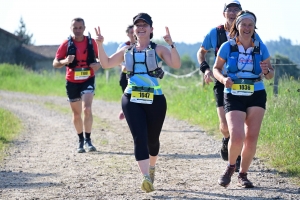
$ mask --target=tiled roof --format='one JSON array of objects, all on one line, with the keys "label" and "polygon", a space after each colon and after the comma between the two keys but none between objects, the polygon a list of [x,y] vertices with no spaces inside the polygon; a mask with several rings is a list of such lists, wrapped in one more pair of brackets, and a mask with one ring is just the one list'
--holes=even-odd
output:
[{"label": "tiled roof", "polygon": [[7,35],[20,41],[22,40],[17,36],[1,28],[0,27],[0,32],[2,32]]},{"label": "tiled roof", "polygon": [[27,45],[23,44],[22,46],[23,48],[22,52],[24,50],[32,56],[36,57],[38,59],[54,59],[56,52],[59,46],[60,45],[39,45],[41,46]]}]

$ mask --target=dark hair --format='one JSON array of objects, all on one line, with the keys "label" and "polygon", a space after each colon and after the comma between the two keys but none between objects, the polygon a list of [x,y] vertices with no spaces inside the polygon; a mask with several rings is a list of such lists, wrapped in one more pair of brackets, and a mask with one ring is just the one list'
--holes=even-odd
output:
[{"label": "dark hair", "polygon": [[128,25],[126,29],[126,33],[129,33],[129,30],[133,28],[135,26],[133,25]]},{"label": "dark hair", "polygon": [[[236,18],[232,24],[231,29],[230,27],[230,32],[229,34],[230,38],[233,38],[239,35],[239,34],[238,30],[236,26],[236,22],[237,18],[243,14],[248,13],[254,16],[254,18],[256,23],[257,19],[254,13],[247,10],[243,10],[241,11],[237,14]],[[253,39],[256,32],[255,31],[255,30],[254,31],[254,32],[252,36]],[[255,28],[253,29],[257,29],[256,25]]]},{"label": "dark hair", "polygon": [[78,17],[78,18],[71,19],[73,20],[71,22],[75,21],[78,22],[83,22],[84,27],[85,25],[85,23],[83,19]]}]

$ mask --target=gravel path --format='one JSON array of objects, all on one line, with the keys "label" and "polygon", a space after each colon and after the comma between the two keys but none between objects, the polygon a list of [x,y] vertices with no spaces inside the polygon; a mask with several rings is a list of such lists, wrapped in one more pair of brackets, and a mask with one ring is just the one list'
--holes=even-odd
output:
[{"label": "gravel path", "polygon": [[220,142],[202,131],[200,127],[192,126],[185,122],[168,117],[165,122],[161,136],[161,146],[160,155],[157,165],[156,179],[154,184],[156,191],[149,193],[145,193],[140,189],[141,177],[134,159],[132,138],[126,123],[117,119],[120,108],[120,103],[110,103],[98,100],[93,102],[94,125],[92,137],[94,145],[98,148],[98,152],[76,154],[77,138],[71,120],[71,113],[66,98],[58,97],[47,97],[4,91],[0,91],[0,107],[11,111],[22,120],[24,129],[18,139],[14,141],[12,147],[5,152],[6,158],[0,164],[0,199],[28,199],[32,200],[43,199],[174,199],[300,199],[300,190],[299,186],[292,184],[290,180],[279,176],[274,169],[268,169],[259,159],[255,159],[250,168],[249,179],[253,181],[256,187],[252,189],[242,189],[237,186],[237,173],[234,174],[231,185],[225,189],[217,184],[218,177],[223,171],[226,163],[220,159],[219,152]]}]

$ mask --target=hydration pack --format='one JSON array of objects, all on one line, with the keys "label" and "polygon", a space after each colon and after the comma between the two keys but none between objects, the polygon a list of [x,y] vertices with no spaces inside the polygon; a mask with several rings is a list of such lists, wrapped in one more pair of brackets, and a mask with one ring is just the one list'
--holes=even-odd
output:
[{"label": "hydration pack", "polygon": [[217,33],[217,44],[215,50],[215,56],[217,56],[218,51],[220,47],[224,42],[228,41],[226,33],[224,26],[225,25],[218,25],[220,26],[216,27]]},{"label": "hydration pack", "polygon": [[[239,51],[238,46],[235,39],[229,39],[230,45],[230,52],[226,67],[227,75],[233,80],[237,79],[237,75],[235,75],[239,72],[243,72],[243,70],[238,69],[238,60],[240,52]],[[262,71],[260,67],[260,62],[262,58],[261,54],[260,53],[260,43],[258,40],[254,40],[254,46],[253,50],[251,54],[253,61],[253,70],[251,71],[253,74],[253,76],[247,78],[253,79],[251,78],[255,79],[259,78]]]},{"label": "hydration pack", "polygon": [[[143,62],[136,62],[135,59],[135,55],[134,57],[135,52],[134,50],[136,45],[135,44],[128,48],[125,53],[124,56],[124,64],[126,68],[127,72],[127,77],[129,78],[133,76],[135,75],[133,74],[148,74],[149,76],[162,79],[164,75],[164,72],[161,67],[162,63],[163,62],[157,62],[155,49],[157,45],[156,43],[150,42],[149,46],[148,47],[145,51],[145,61]],[[137,63],[141,64],[145,64],[147,71],[148,72],[135,72],[134,68]]]},{"label": "hydration pack", "polygon": [[[90,33],[88,33],[87,40],[87,50],[88,56],[87,54],[87,59],[86,61],[88,66],[92,63],[96,62],[96,59],[94,50],[92,40]],[[67,56],[70,55],[75,55],[75,57],[72,63],[69,63],[67,66],[70,68],[75,68],[77,66],[78,62],[76,58],[76,49],[77,49],[73,41],[71,36],[69,36],[68,39],[68,45],[67,52]]]}]

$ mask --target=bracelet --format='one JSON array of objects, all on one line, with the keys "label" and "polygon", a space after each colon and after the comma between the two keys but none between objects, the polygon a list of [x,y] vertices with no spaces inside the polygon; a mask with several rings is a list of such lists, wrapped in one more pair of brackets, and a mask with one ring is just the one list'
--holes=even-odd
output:
[{"label": "bracelet", "polygon": [[172,42],[174,43],[170,45],[171,48],[175,48],[176,46],[174,42]]},{"label": "bracelet", "polygon": [[265,77],[268,73],[269,75],[270,70],[268,67],[268,72],[265,74],[264,75]]}]

